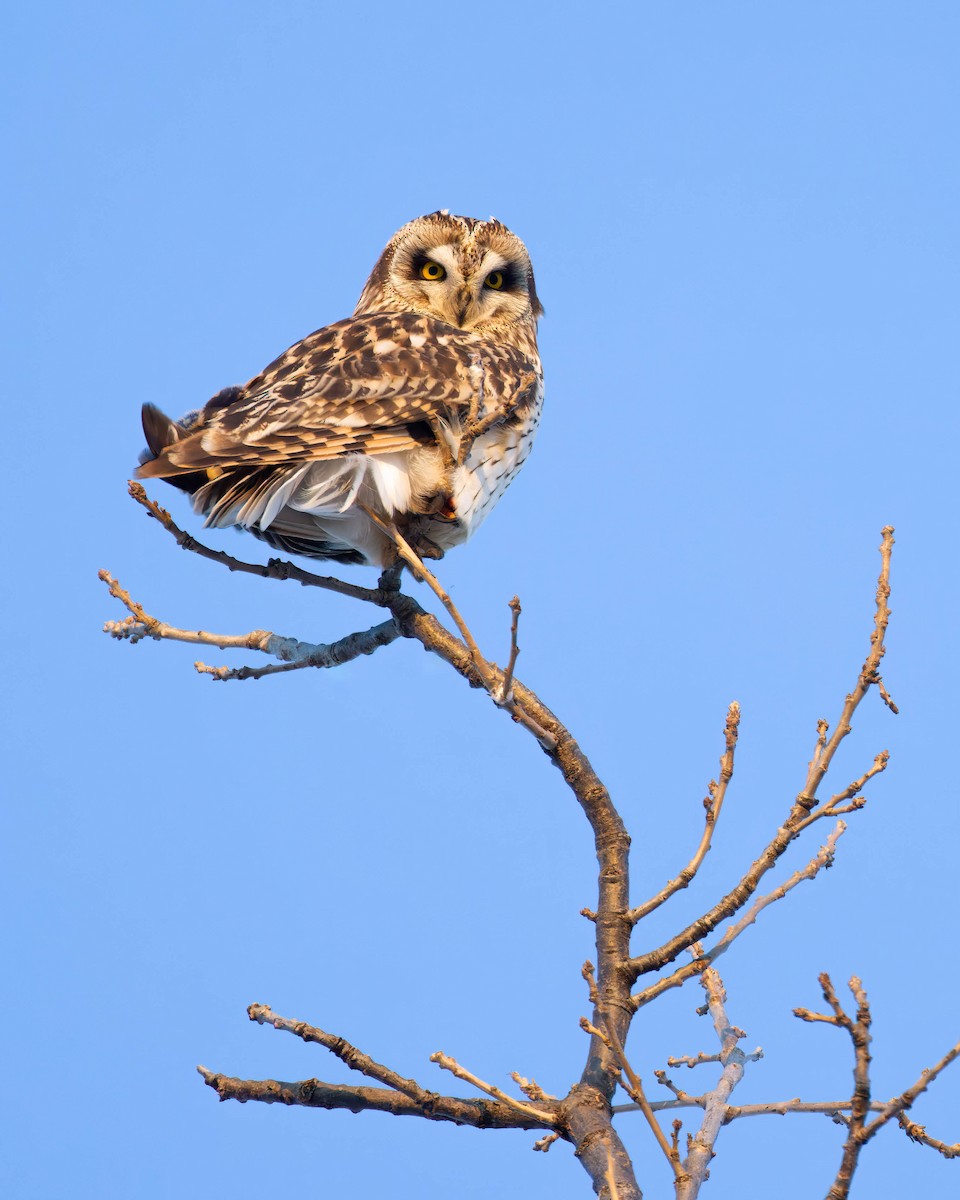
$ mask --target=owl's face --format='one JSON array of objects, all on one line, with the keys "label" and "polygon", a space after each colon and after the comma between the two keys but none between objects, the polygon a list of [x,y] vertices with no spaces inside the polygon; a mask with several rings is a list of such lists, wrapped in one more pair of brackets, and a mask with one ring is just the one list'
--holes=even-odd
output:
[{"label": "owl's face", "polygon": [[464,330],[492,336],[504,336],[524,325],[532,334],[543,309],[537,297],[530,258],[522,242],[499,221],[484,221],[437,212],[410,222],[394,236],[379,259],[365,287],[354,314],[386,310],[412,311],[429,315]]}]

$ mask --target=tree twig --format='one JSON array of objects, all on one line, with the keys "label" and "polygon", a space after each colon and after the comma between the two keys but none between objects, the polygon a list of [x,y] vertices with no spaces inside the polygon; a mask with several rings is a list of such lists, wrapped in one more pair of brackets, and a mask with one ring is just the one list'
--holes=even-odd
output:
[{"label": "tree twig", "polygon": [[705,812],[705,827],[699,844],[691,860],[675,879],[669,881],[663,889],[643,904],[632,909],[629,915],[632,923],[636,924],[660,906],[678,891],[688,886],[695,876],[707,853],[718,821],[728,785],[733,775],[734,759],[740,720],[740,704],[734,700],[729,706],[724,729],[725,751],[720,760],[720,781],[710,780],[707,798],[703,801]]},{"label": "tree twig", "polygon": [[[726,997],[720,974],[711,966],[707,966],[699,978],[707,997],[706,1008],[711,1018],[720,1047],[721,1075],[714,1088],[705,1094],[701,1127],[688,1141],[688,1152],[682,1164],[682,1175],[678,1180],[676,1200],[694,1200],[708,1176],[710,1163],[715,1154],[714,1148],[721,1129],[726,1122],[729,1097],[742,1079],[748,1058],[739,1048],[739,1042],[747,1035],[729,1021],[726,1011]],[[693,950],[698,956],[702,956],[701,948],[697,944]]]},{"label": "tree twig", "polygon": [[470,654],[474,666],[484,688],[498,706],[510,712],[518,722],[530,729],[545,748],[549,748],[553,735],[534,720],[522,707],[517,705],[510,686],[504,687],[506,675],[483,656],[468,625],[447,591],[412,548],[397,528],[366,507],[361,506],[379,528],[392,539],[400,556],[418,578],[427,583],[453,620]]},{"label": "tree twig", "polygon": [[600,1039],[613,1051],[627,1078],[621,1081],[622,1085],[643,1114],[657,1142],[667,1159],[675,1178],[680,1176],[679,1156],[666,1137],[656,1118],[644,1091],[641,1079],[636,1075],[627,1058],[622,1046],[608,1030],[596,1027],[583,1016],[579,1023],[584,1031]]},{"label": "tree twig", "polygon": [[[864,1133],[866,1139],[872,1138],[881,1127],[894,1117],[900,1119],[903,1114],[912,1107],[918,1097],[923,1093],[942,1071],[960,1056],[960,1042],[958,1042],[931,1068],[924,1069],[915,1083],[886,1104],[880,1116],[866,1127]],[[927,1140],[925,1134],[923,1138],[914,1138],[933,1145],[933,1139]],[[922,1128],[907,1122],[915,1130]],[[943,1143],[937,1143],[937,1147],[942,1151]],[[906,1125],[901,1119],[900,1124],[906,1129]],[[908,1136],[913,1136],[908,1129]],[[946,1155],[951,1158],[956,1155]]]},{"label": "tree twig", "polygon": [[677,968],[669,975],[661,978],[631,998],[636,1008],[642,1007],[669,989],[680,986],[689,979],[699,975],[727,950],[734,940],[755,922],[760,912],[771,904],[781,899],[801,882],[812,879],[823,869],[831,866],[834,858],[836,843],[847,827],[841,819],[817,854],[801,869],[796,872],[778,887],[766,894],[758,897],[738,922],[732,925],[706,953],[694,956],[692,961]]},{"label": "tree twig", "polygon": [[818,820],[859,810],[866,804],[866,797],[860,794],[868,781],[884,771],[888,765],[890,756],[888,751],[884,750],[876,755],[872,766],[856,780],[834,796],[820,808],[815,809],[803,820],[797,824],[796,829],[798,834]]},{"label": "tree twig", "polygon": [[306,643],[263,630],[256,630],[240,635],[219,634],[201,630],[186,630],[161,621],[146,612],[107,570],[100,570],[99,577],[108,587],[111,595],[118,599],[128,608],[130,615],[122,621],[106,621],[103,630],[118,640],[129,640],[133,645],[146,638],[213,646],[223,649],[242,649],[255,650],[280,659],[280,663],[261,667],[213,668],[199,662],[194,665],[199,672],[213,675],[217,680],[260,678],[266,675],[305,668],[332,668],[369,654],[397,639],[401,634],[392,619],[368,630],[350,634],[331,644]]},{"label": "tree twig", "polygon": [[546,1108],[540,1108],[528,1105],[510,1096],[495,1086],[484,1081],[462,1066],[453,1058],[439,1051],[430,1055],[430,1061],[476,1087],[517,1112],[530,1118],[538,1119],[543,1125],[550,1126],[557,1124],[557,1114]]},{"label": "tree twig", "polygon": [[813,1013],[803,1008],[794,1009],[795,1015],[805,1021],[826,1023],[845,1029],[849,1035],[854,1049],[854,1090],[851,1098],[850,1117],[847,1123],[847,1137],[844,1143],[840,1167],[827,1194],[827,1200],[846,1200],[861,1151],[867,1140],[864,1131],[866,1117],[871,1105],[870,1065],[871,1015],[866,993],[860,980],[856,976],[850,979],[849,986],[857,1005],[856,1019],[850,1017],[843,1008],[827,973],[821,973],[819,980],[824,998],[833,1010],[833,1015]]},{"label": "tree twig", "polygon": [[512,616],[510,632],[510,648],[508,661],[500,685],[501,696],[499,703],[503,705],[512,702],[512,685],[514,670],[519,652],[518,641],[518,627],[519,617],[522,611],[519,598],[515,595],[509,603]]},{"label": "tree twig", "polygon": [[716,1063],[720,1062],[720,1055],[701,1052],[694,1056],[671,1056],[667,1058],[667,1066],[672,1067],[684,1066],[690,1068],[709,1063]]},{"label": "tree twig", "polygon": [[[724,1117],[724,1123],[747,1117],[771,1115],[822,1115],[836,1117],[851,1110],[851,1100],[803,1102],[798,1097],[788,1100],[746,1105],[728,1105]],[[655,1113],[690,1108],[704,1108],[705,1096],[692,1096],[682,1093],[683,1098],[663,1101],[652,1101],[650,1106]],[[639,1107],[636,1103],[613,1105],[614,1114],[639,1111]],[[886,1108],[886,1103],[871,1100],[870,1111],[880,1113]]]},{"label": "tree twig", "polygon": [[293,580],[305,586],[317,587],[370,603],[383,604],[383,598],[374,590],[329,576],[321,576],[303,569],[285,560],[271,559],[266,564],[250,563],[204,545],[176,524],[169,513],[148,497],[142,484],[136,481],[128,481],[128,493],[139,504],[171,534],[181,548],[222,565],[232,572],[245,573],[278,580]]},{"label": "tree twig", "polygon": [[245,1080],[216,1073],[203,1066],[196,1068],[208,1086],[216,1090],[221,1100],[253,1101],[329,1109],[346,1109],[355,1113],[367,1111],[387,1112],[396,1116],[412,1116],[481,1128],[520,1129],[542,1129],[544,1121],[523,1117],[507,1105],[484,1099],[467,1099],[438,1095],[429,1108],[425,1108],[395,1089],[331,1084],[314,1079],[291,1082],[272,1080]]},{"label": "tree twig", "polygon": [[950,1159],[960,1157],[960,1143],[949,1144],[933,1137],[927,1133],[925,1127],[909,1120],[903,1111],[898,1115],[898,1122],[910,1140],[927,1146],[937,1151],[945,1158]]},{"label": "tree twig", "polygon": [[630,960],[629,968],[634,978],[661,968],[710,932],[745,905],[763,877],[783,854],[818,802],[817,791],[840,744],[850,731],[852,716],[870,687],[879,681],[879,666],[885,652],[884,641],[890,613],[887,603],[890,592],[889,578],[894,528],[887,525],[882,531],[881,566],[877,587],[874,626],[870,638],[871,647],[853,690],[846,697],[840,719],[831,737],[819,745],[809,765],[803,790],[798,795],[784,823],[737,885],[708,911],[662,945]]},{"label": "tree twig", "polygon": [[424,1089],[414,1080],[404,1077],[376,1061],[343,1038],[301,1021],[293,1020],[274,1013],[268,1005],[254,1003],[247,1007],[249,1019],[263,1025],[268,1024],[279,1031],[288,1032],[306,1042],[320,1045],[332,1053],[350,1068],[403,1093],[424,1109],[430,1109],[437,1098],[437,1094]]},{"label": "tree twig", "polygon": [[[917,1126],[905,1119],[904,1114],[937,1076],[960,1055],[960,1041],[955,1045],[931,1068],[924,1069],[914,1084],[892,1100],[882,1104],[871,1101],[870,1063],[871,1015],[866,993],[858,977],[851,978],[849,986],[857,1005],[856,1018],[852,1017],[843,1009],[827,972],[818,976],[824,998],[832,1010],[832,1015],[813,1012],[805,1008],[796,1008],[793,1013],[805,1022],[829,1024],[847,1031],[854,1049],[854,1090],[849,1107],[851,1113],[839,1168],[826,1200],[846,1200],[862,1149],[886,1123],[896,1117],[909,1136],[933,1147],[948,1157],[956,1157],[960,1149],[928,1138],[922,1126]],[[867,1125],[866,1117],[869,1112],[879,1112],[878,1116]]]}]

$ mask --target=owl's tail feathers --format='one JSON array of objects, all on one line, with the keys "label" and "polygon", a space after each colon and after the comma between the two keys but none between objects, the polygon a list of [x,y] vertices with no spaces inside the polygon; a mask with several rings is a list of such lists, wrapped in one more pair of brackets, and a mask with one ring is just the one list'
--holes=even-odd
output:
[{"label": "owl's tail feathers", "polygon": [[195,467],[185,469],[170,462],[167,450],[189,434],[200,418],[201,414],[192,413],[177,421],[170,418],[155,405],[148,403],[142,407],[142,424],[148,447],[141,452],[135,474],[138,479],[162,478],[192,495],[208,478],[205,472],[198,472]]},{"label": "owl's tail feathers", "polygon": [[[201,467],[201,479],[208,478],[205,469],[216,465],[211,461],[186,463],[182,461],[172,461],[167,451],[182,440],[205,429],[209,415],[220,409],[227,408],[243,395],[243,388],[232,386],[223,389],[211,398],[202,409],[193,411],[174,421],[153,403],[145,403],[142,408],[142,426],[148,446],[139,456],[139,466],[136,472],[138,478],[166,478],[174,482],[177,476],[194,476]],[[176,479],[176,485],[193,492],[194,488]],[[196,439],[191,445],[195,453],[200,448]]]},{"label": "owl's tail feathers", "polygon": [[142,425],[148,448],[143,450],[139,456],[140,468],[137,473],[142,477],[158,474],[162,471],[149,470],[166,448],[178,441],[187,431],[185,426],[173,420],[154,404],[147,403],[142,406]]}]

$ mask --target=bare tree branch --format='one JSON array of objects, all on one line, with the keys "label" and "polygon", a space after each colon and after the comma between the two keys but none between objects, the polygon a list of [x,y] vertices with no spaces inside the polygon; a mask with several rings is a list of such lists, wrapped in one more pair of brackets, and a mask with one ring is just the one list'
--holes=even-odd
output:
[{"label": "bare tree branch", "polygon": [[[960,1042],[958,1042],[931,1068],[924,1069],[917,1081],[897,1097],[887,1103],[880,1117],[868,1125],[864,1132],[867,1139],[871,1138],[885,1124],[895,1116],[900,1119],[903,1113],[910,1109],[917,1099],[946,1067],[960,1056]],[[921,1128],[910,1123],[913,1129]],[[938,1143],[937,1148],[942,1148],[943,1143]],[[924,1137],[915,1140],[928,1140]],[[903,1121],[899,1122],[906,1128]],[[927,1144],[933,1144],[931,1139]]]},{"label": "bare tree branch", "polygon": [[549,1094],[533,1080],[521,1076],[518,1072],[514,1071],[510,1075],[518,1085],[523,1093],[530,1099],[534,1101],[542,1101],[547,1100],[554,1101],[558,1099],[557,1097]]},{"label": "bare tree branch", "polygon": [[639,1009],[669,989],[680,986],[689,979],[700,974],[727,950],[736,938],[755,922],[760,912],[771,904],[782,899],[801,882],[813,879],[821,870],[832,866],[836,843],[847,827],[842,820],[838,823],[816,855],[808,863],[771,892],[757,898],[740,920],[730,927],[714,945],[704,954],[696,954],[691,962],[675,969],[670,975],[663,977],[640,992],[633,995],[631,999],[634,1006]]},{"label": "bare tree branch", "polygon": [[[384,521],[371,510],[364,508],[365,512],[384,533],[393,540],[399,554],[415,576],[427,583],[454,621],[469,652],[483,686],[497,705],[509,711],[519,723],[525,725],[545,748],[549,748],[553,735],[531,718],[528,712],[517,706],[510,686],[517,653],[512,653],[508,674],[500,671],[498,667],[483,656],[469,627],[448,593],[436,577],[422,561],[395,526]],[[516,602],[513,631],[513,647],[516,651],[516,621],[519,611],[519,602],[515,597],[510,607]]]},{"label": "bare tree branch", "polygon": [[810,813],[808,817],[797,825],[798,834],[818,820],[857,811],[865,806],[867,798],[860,794],[868,781],[885,770],[889,762],[889,752],[885,750],[876,755],[872,766],[857,779],[840,792],[834,795],[826,804]]},{"label": "bare tree branch", "polygon": [[380,594],[372,589],[348,583],[333,577],[321,576],[303,569],[287,561],[272,558],[266,564],[250,563],[204,545],[188,533],[178,527],[168,512],[148,497],[142,484],[136,481],[128,481],[128,490],[131,497],[139,504],[171,534],[181,548],[222,565],[232,572],[248,573],[264,578],[295,581],[304,585],[332,591],[355,599],[377,604],[383,604]]},{"label": "bare tree branch", "polygon": [[518,596],[514,596],[509,603],[512,615],[510,634],[510,649],[507,665],[504,671],[501,687],[503,693],[500,699],[501,705],[512,701],[512,681],[517,659],[519,654],[518,637],[518,629],[519,617],[522,610]]},{"label": "bare tree branch", "polygon": [[[760,882],[793,840],[814,821],[855,811],[864,805],[863,788],[887,766],[887,752],[880,753],[867,771],[820,806],[816,795],[865,693],[875,684],[886,704],[896,712],[879,672],[887,626],[892,528],[884,528],[871,647],[834,731],[821,719],[804,786],[779,829],[739,883],[695,921],[656,948],[631,958],[632,928],[694,880],[709,850],[733,770],[740,715],[736,702],[728,709],[718,781],[710,781],[701,838],[687,866],[646,902],[631,908],[629,901],[629,834],[607,791],[570,732],[538,696],[517,679],[519,599],[511,600],[510,650],[505,670],[483,656],[464,618],[444,588],[396,529],[381,523],[414,576],[432,589],[459,630],[459,638],[399,587],[401,565],[383,572],[377,588],[361,587],[274,560],[264,565],[246,563],[202,545],[178,527],[135,483],[130,494],[184,548],[230,569],[331,590],[387,611],[391,619],[328,645],[302,642],[260,630],[239,636],[178,629],[149,615],[105,572],[101,576],[131,615],[106,627],[115,637],[135,641],[147,636],[268,653],[281,661],[259,668],[197,667],[221,679],[255,678],[302,667],[339,665],[402,637],[415,640],[449,664],[471,687],[482,689],[533,737],[560,772],[589,821],[599,868],[597,909],[582,910],[596,926],[597,969],[584,967],[594,1013],[580,1022],[591,1038],[581,1078],[559,1099],[514,1071],[513,1078],[526,1100],[515,1099],[438,1051],[430,1060],[488,1094],[488,1099],[468,1100],[432,1092],[371,1058],[343,1038],[276,1014],[266,1005],[250,1005],[249,1018],[323,1047],[382,1087],[333,1085],[317,1081],[240,1080],[198,1068],[221,1098],[412,1115],[487,1128],[546,1129],[533,1148],[544,1152],[559,1137],[571,1142],[598,1195],[609,1200],[642,1200],[631,1160],[612,1122],[613,1114],[640,1108],[674,1175],[678,1200],[693,1200],[706,1177],[720,1127],[738,1118],[775,1113],[826,1113],[847,1129],[844,1157],[830,1200],[844,1200],[860,1147],[895,1115],[909,1136],[952,1158],[958,1149],[937,1141],[904,1116],[914,1099],[960,1051],[959,1045],[907,1091],[885,1105],[871,1099],[869,1083],[869,1007],[856,979],[857,1019],[847,1017],[824,975],[829,1014],[797,1013],[807,1019],[845,1027],[855,1043],[855,1089],[850,1101],[828,1102],[794,1100],[736,1107],[728,1102],[748,1062],[761,1056],[739,1050],[744,1033],[728,1022],[722,982],[712,965],[767,906],[830,864],[845,824],[840,820],[811,862],[766,895],[755,895]],[[716,1086],[696,1097],[680,1089],[659,1070],[655,1077],[675,1094],[672,1100],[650,1102],[624,1050],[631,1021],[640,1007],[696,975],[702,982],[720,1051],[668,1059],[669,1066],[720,1066]],[[684,1107],[702,1110],[700,1130],[687,1138],[687,1157],[680,1162],[680,1121],[675,1119],[669,1139],[654,1114]],[[631,997],[637,979],[670,963],[686,949],[694,958]],[[705,952],[698,940],[738,913],[740,918]],[[619,1083],[635,1103],[613,1107],[612,1100]]]},{"label": "bare tree branch", "polygon": [[523,1115],[539,1119],[544,1125],[552,1125],[556,1123],[556,1116],[545,1109],[533,1107],[511,1097],[495,1086],[484,1081],[468,1070],[464,1068],[452,1057],[438,1051],[430,1055],[430,1060],[459,1078],[469,1083]]},{"label": "bare tree branch", "polygon": [[465,644],[470,652],[477,670],[484,680],[486,689],[492,693],[493,683],[489,676],[490,665],[481,653],[471,631],[447,591],[415,552],[394,524],[384,521],[372,510],[361,505],[364,511],[383,533],[393,541],[400,556],[416,577],[422,579],[433,591],[455,623]]},{"label": "bare tree branch", "polygon": [[728,785],[734,770],[734,755],[737,741],[740,718],[740,704],[735,701],[729,705],[725,726],[725,751],[720,760],[720,781],[710,781],[707,798],[703,802],[705,813],[705,827],[695,854],[685,868],[659,892],[643,904],[631,910],[629,916],[632,923],[636,924],[664,903],[678,891],[688,886],[695,876],[709,849],[718,820]]},{"label": "bare tree branch", "polygon": [[[648,1102],[640,1079],[629,1063],[622,1044],[605,1020],[603,1029],[598,1028],[582,1016],[579,1022],[582,1029],[600,1040],[612,1051],[628,1080],[619,1079],[621,1084],[643,1113],[657,1142],[667,1159],[675,1178],[680,1176],[679,1157],[665,1136]],[[596,1004],[598,994],[591,964],[587,963],[584,967],[583,973],[589,984],[590,999]]]},{"label": "bare tree branch", "polygon": [[684,1066],[690,1068],[709,1063],[716,1063],[720,1061],[720,1054],[707,1054],[702,1052],[694,1056],[670,1056],[667,1060],[667,1066],[671,1067]]},{"label": "bare tree branch", "polygon": [[406,1078],[374,1060],[343,1038],[303,1022],[289,1019],[274,1013],[268,1005],[252,1004],[246,1009],[250,1019],[260,1024],[268,1024],[280,1031],[288,1032],[308,1043],[313,1043],[323,1046],[352,1069],[403,1093],[425,1110],[432,1107],[438,1095],[424,1089],[412,1079]]},{"label": "bare tree branch", "polygon": [[542,1129],[544,1122],[520,1116],[514,1109],[494,1101],[438,1096],[429,1109],[422,1107],[401,1092],[388,1088],[355,1087],[325,1083],[316,1079],[288,1082],[272,1080],[244,1080],[219,1074],[199,1065],[197,1069],[208,1086],[216,1090],[221,1100],[253,1101],[329,1109],[347,1109],[352,1112],[377,1111],[399,1116],[417,1116],[428,1120],[443,1121],[485,1129]]},{"label": "bare tree branch", "polygon": [[879,681],[879,666],[885,652],[884,638],[889,619],[888,605],[890,561],[893,544],[893,527],[887,526],[882,530],[881,566],[876,595],[876,608],[870,650],[853,690],[846,698],[839,722],[832,736],[818,749],[810,763],[804,788],[797,797],[786,820],[761,854],[734,888],[707,912],[661,946],[631,960],[629,966],[634,980],[641,975],[660,969],[743,907],[763,877],[783,854],[817,803],[817,791],[843,738],[850,732],[853,713],[871,686]]},{"label": "bare tree branch", "polygon": [[[840,1117],[852,1108],[850,1100],[805,1102],[797,1098],[789,1100],[738,1106],[728,1104],[723,1123],[746,1117],[772,1115],[782,1116],[795,1114],[810,1115],[825,1115],[833,1118]],[[664,1101],[651,1101],[650,1106],[654,1112],[663,1112],[693,1108],[703,1108],[706,1102],[706,1096],[696,1097],[681,1093],[684,1098]],[[639,1106],[635,1103],[617,1105],[613,1107],[614,1114],[639,1111]],[[885,1102],[871,1101],[870,1112],[882,1112],[886,1107]],[[663,1079],[664,1084],[669,1085],[669,1080]]]},{"label": "bare tree branch", "polygon": [[934,1138],[926,1133],[925,1127],[910,1121],[902,1111],[898,1118],[898,1122],[910,1140],[930,1147],[936,1150],[944,1157],[948,1159],[960,1157],[960,1143],[949,1144]]},{"label": "bare tree branch", "polygon": [[[862,1149],[885,1124],[896,1116],[910,1137],[932,1146],[948,1157],[955,1157],[954,1148],[927,1138],[923,1128],[903,1119],[903,1115],[936,1077],[960,1055],[960,1042],[951,1048],[934,1067],[925,1069],[915,1083],[904,1092],[884,1105],[871,1101],[870,1065],[871,1015],[866,993],[860,980],[852,977],[849,986],[857,1005],[856,1018],[850,1017],[841,1004],[828,974],[818,976],[823,995],[832,1010],[832,1015],[812,1012],[804,1008],[794,1009],[795,1016],[809,1023],[825,1023],[846,1030],[851,1039],[854,1051],[854,1091],[851,1099],[847,1138],[844,1144],[840,1166],[826,1200],[846,1200]],[[866,1115],[872,1111],[880,1114],[867,1125]]]},{"label": "bare tree branch", "polygon": [[725,1007],[726,997],[720,976],[713,967],[706,967],[701,976],[701,983],[707,996],[707,1007],[720,1047],[721,1074],[714,1089],[705,1095],[704,1113],[700,1128],[688,1143],[688,1152],[682,1164],[682,1175],[678,1180],[676,1200],[694,1200],[708,1176],[710,1163],[715,1155],[714,1147],[721,1128],[726,1123],[727,1101],[743,1076],[747,1057],[739,1048],[738,1042],[746,1036],[743,1031],[733,1026],[728,1020]]},{"label": "bare tree branch", "polygon": [[840,1167],[827,1195],[827,1200],[846,1200],[861,1151],[867,1139],[864,1133],[865,1120],[871,1104],[869,1067],[871,1060],[869,1049],[871,1017],[868,1000],[860,979],[852,977],[849,986],[857,1004],[856,1019],[851,1018],[842,1007],[828,974],[822,973],[819,978],[824,998],[833,1010],[833,1015],[817,1014],[802,1008],[794,1010],[797,1017],[809,1022],[818,1021],[846,1029],[851,1039],[854,1050],[854,1090],[851,1099],[850,1117],[847,1125],[848,1133],[843,1149]]},{"label": "bare tree branch", "polygon": [[292,1083],[273,1081],[242,1080],[214,1073],[201,1066],[197,1070],[222,1099],[252,1100],[328,1108],[347,1108],[353,1111],[387,1111],[397,1115],[417,1115],[433,1120],[447,1120],[483,1128],[548,1128],[555,1123],[554,1104],[545,1101],[543,1109],[525,1105],[493,1089],[497,1102],[469,1100],[446,1096],[424,1089],[414,1080],[405,1077],[376,1061],[343,1038],[302,1022],[279,1016],[266,1005],[252,1004],[247,1009],[250,1020],[293,1034],[306,1042],[321,1045],[354,1070],[387,1085],[386,1089],[328,1084],[314,1079]]},{"label": "bare tree branch", "polygon": [[134,644],[146,638],[216,646],[222,649],[246,649],[259,651],[281,659],[281,663],[263,667],[213,668],[199,662],[194,665],[199,672],[213,675],[217,680],[260,678],[265,675],[310,667],[332,668],[369,654],[397,639],[401,635],[393,621],[384,622],[368,630],[348,635],[331,644],[312,644],[258,629],[242,635],[228,635],[199,630],[185,630],[161,621],[147,613],[107,571],[101,570],[98,577],[108,585],[110,593],[128,608],[130,615],[122,621],[107,621],[103,630],[119,640],[128,640]]},{"label": "bare tree branch", "polygon": [[[706,1103],[706,1095],[693,1096],[680,1087],[662,1070],[656,1070],[654,1074],[659,1084],[672,1092],[676,1098],[676,1102],[659,1102],[665,1103],[667,1107],[696,1107],[703,1108]],[[657,1103],[652,1106],[656,1109]]]}]

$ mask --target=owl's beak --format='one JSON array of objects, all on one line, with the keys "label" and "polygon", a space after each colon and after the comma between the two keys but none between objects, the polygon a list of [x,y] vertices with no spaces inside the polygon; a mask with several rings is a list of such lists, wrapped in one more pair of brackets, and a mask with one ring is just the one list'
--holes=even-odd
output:
[{"label": "owl's beak", "polygon": [[457,290],[455,304],[455,308],[457,319],[457,324],[461,327],[463,327],[468,312],[473,302],[473,295],[469,284],[464,283]]}]

